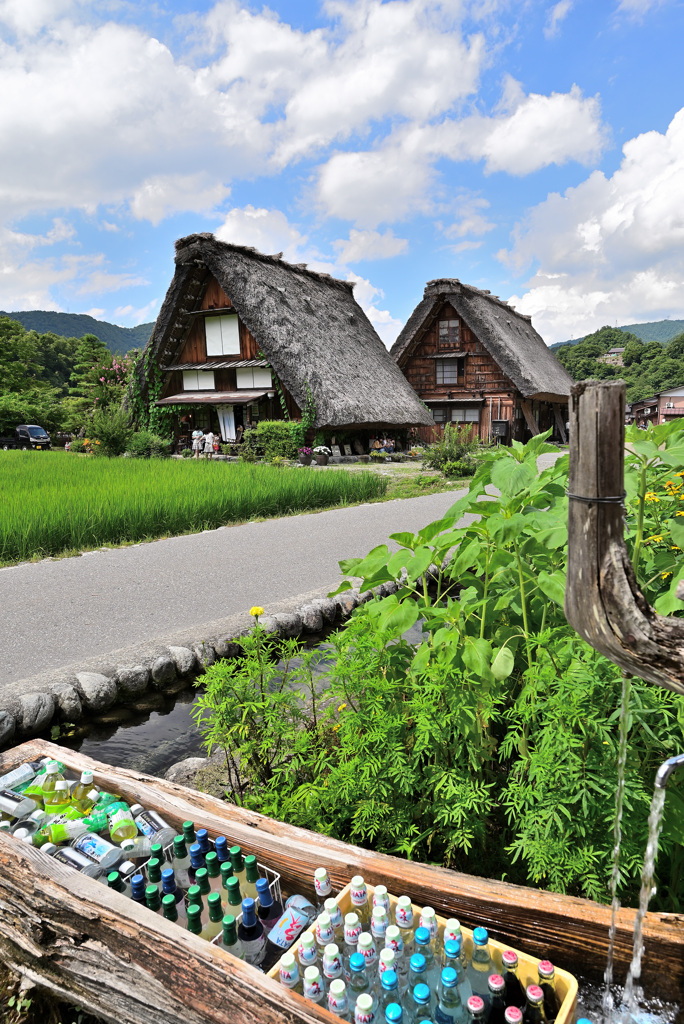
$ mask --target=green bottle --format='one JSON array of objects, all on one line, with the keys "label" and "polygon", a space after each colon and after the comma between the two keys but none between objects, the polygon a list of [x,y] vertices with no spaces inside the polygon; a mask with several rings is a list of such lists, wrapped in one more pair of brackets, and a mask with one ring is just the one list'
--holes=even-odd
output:
[{"label": "green bottle", "polygon": [[219,945],[228,952],[240,959],[244,959],[244,947],[237,935],[237,926],[236,919],[232,914],[228,914],[223,917],[222,924],[222,935]]},{"label": "green bottle", "polygon": [[162,905],[162,912],[165,919],[178,923],[178,913],[175,898],[173,894],[168,894],[163,896],[161,901]]},{"label": "green bottle", "polygon": [[229,852],[234,874],[240,883],[240,887],[244,892],[244,886],[246,879],[246,871],[244,858],[239,844],[231,847]]},{"label": "green bottle", "polygon": [[235,911],[236,915],[242,912],[241,910],[242,898],[239,880],[237,877],[233,876],[228,879],[226,886],[228,897],[227,903],[229,907],[241,908]]},{"label": "green bottle", "polygon": [[150,857],[158,859],[162,864],[166,861],[166,856],[162,844],[158,843],[155,843],[150,846]]},{"label": "green bottle", "polygon": [[189,846],[196,842],[196,834],[193,821],[184,821],[182,827],[183,835],[186,846]]},{"label": "green bottle", "polygon": [[153,884],[147,884],[145,891],[145,897],[147,908],[160,915],[162,911],[160,895],[157,885]]},{"label": "green bottle", "polygon": [[208,921],[203,928],[201,933],[202,937],[209,941],[215,938],[222,930],[223,910],[219,893],[215,892],[209,894],[207,899],[208,907]]},{"label": "green bottle", "polygon": [[147,869],[148,881],[157,885],[162,883],[161,874],[162,862],[157,858],[152,858],[147,865]]},{"label": "green bottle", "polygon": [[225,905],[225,895],[223,890],[220,866],[217,853],[211,850],[206,856],[205,860],[206,864],[206,869],[208,876],[211,890],[220,894]]},{"label": "green bottle", "polygon": [[108,888],[113,889],[123,895],[130,897],[131,895],[131,885],[123,880],[119,871],[112,871],[107,876],[107,882]]},{"label": "green bottle", "polygon": [[203,924],[208,917],[208,913],[206,912],[204,902],[199,885],[196,884],[191,886],[187,891],[186,898],[186,906],[188,913],[192,905],[198,905],[200,912],[200,919]]},{"label": "green bottle", "polygon": [[201,914],[201,908],[197,904],[193,904],[188,907],[187,918],[187,930],[200,936],[202,931]]},{"label": "green bottle", "polygon": [[244,858],[246,879],[241,887],[242,891],[243,899],[249,897],[257,901],[258,894],[256,887],[256,882],[259,876],[257,862],[255,855],[249,855]]},{"label": "green bottle", "polygon": [[192,885],[189,872],[191,861],[187,850],[185,837],[181,836],[174,837],[172,864],[177,884],[181,888],[186,890]]},{"label": "green bottle", "polygon": [[227,902],[227,886],[228,882],[233,875],[233,870],[231,862],[229,860],[221,863],[220,867],[222,898]]},{"label": "green bottle", "polygon": [[209,881],[208,873],[206,868],[201,868],[196,870],[195,881],[197,886],[199,886],[203,904],[202,921],[203,926],[207,924],[209,920],[208,902],[208,898],[212,891]]}]

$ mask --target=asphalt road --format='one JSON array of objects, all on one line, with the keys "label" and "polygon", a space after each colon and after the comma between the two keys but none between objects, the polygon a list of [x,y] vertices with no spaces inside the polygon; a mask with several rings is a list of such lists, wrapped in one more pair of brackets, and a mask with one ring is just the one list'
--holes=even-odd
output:
[{"label": "asphalt road", "polygon": [[450,492],[246,524],[117,549],[98,550],[76,557],[26,564],[0,569],[0,685],[193,626],[245,611],[255,604],[268,604],[321,588],[334,589],[340,580],[339,559],[363,556],[373,547],[386,541],[390,532],[415,531],[443,515],[463,491]]}]

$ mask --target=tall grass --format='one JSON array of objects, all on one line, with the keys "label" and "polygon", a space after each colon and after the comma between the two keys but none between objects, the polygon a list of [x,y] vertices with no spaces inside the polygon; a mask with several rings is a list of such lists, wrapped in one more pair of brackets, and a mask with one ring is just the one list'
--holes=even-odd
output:
[{"label": "tall grass", "polygon": [[0,564],[127,541],[135,541],[214,528],[228,523],[359,502],[383,496],[388,481],[370,473],[272,468],[268,466],[211,462],[89,458],[63,452],[39,453],[13,451],[0,453]]}]

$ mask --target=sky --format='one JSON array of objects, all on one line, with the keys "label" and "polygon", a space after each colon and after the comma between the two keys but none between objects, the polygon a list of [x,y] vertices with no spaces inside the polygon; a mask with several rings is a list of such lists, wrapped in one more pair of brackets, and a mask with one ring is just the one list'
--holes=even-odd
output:
[{"label": "sky", "polygon": [[42,309],[84,313],[125,326],[154,320],[172,277],[174,239],[201,230],[356,282],[355,295],[386,344],[390,346],[431,279],[448,276],[493,292],[527,313],[548,344],[582,336],[600,327],[684,316],[684,0],[328,0],[320,3],[273,0],[268,7],[231,0],[0,0],[0,310]]}]

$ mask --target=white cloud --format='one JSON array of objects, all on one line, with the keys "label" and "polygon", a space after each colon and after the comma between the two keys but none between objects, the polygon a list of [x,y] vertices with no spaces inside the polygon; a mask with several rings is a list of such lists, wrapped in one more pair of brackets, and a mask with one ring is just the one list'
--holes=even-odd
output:
[{"label": "white cloud", "polygon": [[[446,226],[440,223],[438,227],[447,238],[464,238],[469,235],[481,236],[494,229],[496,225],[487,219],[485,212],[489,208],[490,204],[486,199],[472,195],[465,195],[455,203],[455,214],[458,219]],[[458,248],[471,248],[481,244],[471,242],[467,244],[461,243]]]},{"label": "white cloud", "polygon": [[303,251],[309,240],[297,228],[290,224],[285,214],[276,209],[256,208],[250,204],[243,208],[234,208],[229,211],[223,223],[214,233],[219,239],[236,244],[251,246],[267,254],[282,252],[286,260],[293,262],[301,262],[304,258]]},{"label": "white cloud", "polygon": [[574,4],[574,0],[560,0],[553,7],[549,9],[546,23],[543,31],[545,38],[550,39],[556,37],[559,33],[561,22],[565,19],[572,9]]},{"label": "white cloud", "polygon": [[408,249],[408,240],[396,237],[390,229],[383,234],[376,231],[360,231],[352,228],[348,239],[339,239],[333,242],[333,248],[337,251],[338,257],[343,263],[352,263],[365,260],[373,260],[389,258],[406,253]]},{"label": "white cloud", "polygon": [[154,298],[142,307],[138,308],[130,304],[117,307],[114,311],[115,322],[121,326],[136,326],[139,324],[149,322],[155,319],[159,309],[159,298]]},{"label": "white cloud", "polygon": [[98,307],[94,307],[85,311],[85,315],[89,315],[96,319],[102,319],[105,313],[105,309]]},{"label": "white cloud", "polygon": [[666,0],[620,0],[617,9],[618,13],[624,13],[633,17],[639,17],[644,15],[653,9],[661,6]]},{"label": "white cloud", "polygon": [[512,251],[500,254],[505,261],[520,269],[534,262],[539,265],[524,294],[511,300],[524,312],[531,313],[546,340],[552,342],[582,335],[607,323],[625,323],[680,315],[684,304],[684,108],[677,113],[664,135],[652,130],[625,143],[621,165],[610,178],[597,170],[576,188],[568,189],[563,195],[553,194],[530,211],[525,221],[517,227]]},{"label": "white cloud", "polygon": [[138,219],[146,219],[155,225],[171,214],[181,211],[208,213],[217,208],[229,194],[230,189],[219,183],[209,181],[205,172],[186,175],[156,175],[146,180],[134,193],[130,204],[132,215]]},{"label": "white cloud", "polygon": [[375,300],[385,297],[382,290],[372,285],[370,281],[350,271],[346,275],[348,280],[354,282],[354,296],[356,300],[363,309],[378,334],[385,344],[389,348],[396,338],[403,325],[402,321],[393,317],[389,311],[380,309],[375,304]]}]

